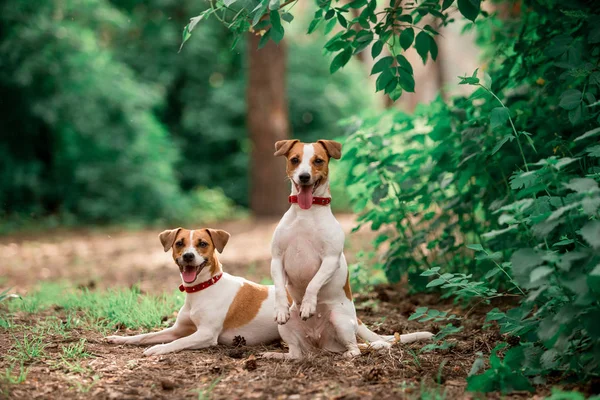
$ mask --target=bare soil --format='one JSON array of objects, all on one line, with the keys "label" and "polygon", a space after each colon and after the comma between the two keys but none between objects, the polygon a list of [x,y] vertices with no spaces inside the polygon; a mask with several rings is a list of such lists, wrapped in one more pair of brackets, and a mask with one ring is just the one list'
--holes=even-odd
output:
[{"label": "bare soil", "polygon": [[[286,350],[283,343],[254,347],[218,347],[150,358],[142,356],[144,348],[111,345],[105,342],[101,333],[89,330],[73,330],[68,338],[46,336],[45,356],[28,365],[29,371],[26,381],[15,386],[0,382],[1,396],[15,399],[96,398],[102,399],[175,398],[211,398],[220,399],[245,398],[294,399],[323,398],[334,399],[465,398],[482,397],[465,392],[467,376],[478,352],[486,355],[502,339],[495,329],[484,329],[485,307],[479,307],[462,322],[465,330],[452,338],[453,348],[420,354],[423,344],[397,345],[385,352],[366,352],[350,361],[337,354],[320,354],[298,362],[263,360],[259,355],[266,350]],[[163,253],[155,231],[132,232],[76,232],[1,238],[0,245],[1,288],[13,286],[24,296],[42,280],[66,280],[100,288],[139,284],[143,290],[150,292],[170,291],[179,284],[179,278],[169,254]],[[377,286],[373,292],[355,296],[359,317],[375,331],[388,334],[441,329],[434,324],[426,325],[406,320],[417,306],[427,306],[462,314],[466,311],[431,294],[408,295],[406,286]],[[260,281],[268,277],[269,242],[277,221],[248,221],[223,223],[218,226],[231,232],[232,238],[221,258],[227,272]],[[76,372],[54,364],[62,345],[86,338],[86,350],[92,357],[81,360],[82,372]],[[41,316],[18,314],[13,322],[18,326],[9,330],[0,328],[0,354],[6,354],[14,345],[14,337],[23,336],[18,325],[29,326],[37,324]],[[372,233],[362,230],[352,236],[346,251],[348,259],[358,249],[368,249]],[[549,386],[539,386],[536,393],[515,393],[510,398],[539,398],[550,393]],[[339,220],[348,232],[353,226],[353,216],[339,216]],[[0,359],[0,372],[10,363],[4,357]],[[45,313],[65,318],[61,309]],[[122,335],[142,332],[116,329]],[[488,394],[486,398],[501,398],[500,394]]]}]

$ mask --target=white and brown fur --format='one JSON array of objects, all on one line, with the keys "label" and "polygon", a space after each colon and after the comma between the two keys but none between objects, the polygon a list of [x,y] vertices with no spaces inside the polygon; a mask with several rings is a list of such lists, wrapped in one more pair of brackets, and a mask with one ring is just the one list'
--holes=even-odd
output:
[{"label": "white and brown fur", "polygon": [[[330,206],[314,205],[308,209],[303,209],[297,204],[292,204],[279,223],[273,236],[271,273],[276,292],[275,319],[279,325],[279,333],[289,347],[289,353],[270,352],[263,355],[270,358],[299,359],[306,353],[321,349],[333,352],[343,352],[345,356],[352,357],[360,354],[356,335],[373,348],[389,348],[395,340],[393,336],[380,336],[371,331],[357,319],[348,280],[349,274],[343,251],[345,236],[340,225],[332,213]],[[275,143],[275,156],[284,156],[287,160],[286,172],[291,182],[291,195],[298,195],[301,185],[310,185],[315,197],[330,197],[328,164],[331,158],[337,159],[341,158],[341,143],[325,140],[306,144],[296,140],[286,140]],[[433,335],[427,331],[400,335],[400,342],[405,343],[430,339]],[[288,300],[288,291],[294,301],[291,305]]]},{"label": "white and brown fur", "polygon": [[[160,355],[188,349],[198,349],[221,344],[232,344],[236,336],[242,336],[248,345],[252,345],[271,342],[280,338],[277,326],[273,320],[272,311],[275,306],[275,296],[274,287],[257,284],[242,278],[223,273],[219,281],[206,289],[193,293],[187,293],[184,305],[181,309],[173,326],[159,332],[129,336],[110,336],[106,338],[112,344],[155,345],[144,351],[144,356]],[[229,233],[221,230],[211,229],[190,230],[178,228],[162,232],[159,237],[166,253],[171,249],[173,258],[182,274],[186,268],[195,270],[196,278],[190,282],[185,282],[182,275],[183,285],[190,287],[206,281],[222,272],[222,265],[218,260],[216,252],[222,252],[230,237]]]}]

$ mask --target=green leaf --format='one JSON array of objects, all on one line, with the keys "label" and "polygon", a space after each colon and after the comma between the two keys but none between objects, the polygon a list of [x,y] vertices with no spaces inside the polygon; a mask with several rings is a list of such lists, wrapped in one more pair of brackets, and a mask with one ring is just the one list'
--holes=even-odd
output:
[{"label": "green leaf", "polygon": [[434,61],[437,60],[438,54],[438,47],[433,37],[429,36],[430,44],[430,52],[431,56]]},{"label": "green leaf", "polygon": [[590,178],[574,178],[569,181],[569,183],[564,183],[564,186],[578,193],[596,192],[596,191],[600,190],[596,181]]},{"label": "green leaf", "polygon": [[412,75],[413,73],[413,69],[409,61],[402,55],[397,55],[396,57],[399,67],[408,72]]},{"label": "green leaf", "polygon": [[574,141],[578,141],[600,134],[600,127],[593,129],[574,139]]},{"label": "green leaf", "polygon": [[410,27],[403,30],[402,31],[399,38],[401,47],[405,50],[407,50],[412,44],[414,40],[414,28]]},{"label": "green leaf", "polygon": [[338,13],[337,16],[338,21],[343,28],[347,28],[347,21],[345,17],[340,13]]},{"label": "green leaf", "polygon": [[389,56],[386,56],[377,61],[374,65],[372,69],[370,74],[372,75],[385,70],[389,69],[389,68],[393,62],[393,57]]},{"label": "green leaf", "polygon": [[471,21],[475,21],[475,20],[478,15],[480,11],[480,0],[457,0],[457,4],[460,12],[464,17]]},{"label": "green leaf", "polygon": [[372,194],[372,200],[374,204],[379,204],[381,200],[387,196],[389,192],[389,184],[385,183],[382,184],[375,188]]},{"label": "green leaf", "polygon": [[378,57],[382,51],[384,43],[381,41],[376,41],[373,45],[371,49],[371,55],[373,59],[374,59]]},{"label": "green leaf", "polygon": [[492,110],[490,117],[490,125],[492,129],[495,129],[506,124],[509,119],[509,112],[507,108],[501,107],[497,107]]},{"label": "green leaf", "polygon": [[494,154],[498,152],[504,144],[510,140],[511,142],[514,138],[515,137],[511,134],[504,136],[494,147],[491,154],[493,155]]},{"label": "green leaf", "polygon": [[424,65],[427,60],[427,56],[430,50],[431,39],[429,35],[423,31],[420,31],[415,40],[415,47],[418,53],[422,58]]},{"label": "green leaf", "polygon": [[414,92],[415,90],[415,82],[412,74],[406,71],[405,71],[401,68],[399,68],[399,82],[401,86],[405,91],[410,92]]},{"label": "green leaf", "polygon": [[376,90],[379,91],[384,90],[391,81],[395,80],[395,76],[391,71],[391,69],[385,69],[379,76],[376,81]]},{"label": "green leaf", "polygon": [[[280,0],[270,0],[269,2],[269,6],[268,6],[270,10],[278,10],[280,7]],[[225,4],[228,1],[229,1],[232,3],[236,1],[236,0],[224,0]]]},{"label": "green leaf", "polygon": [[253,11],[254,12],[254,16],[252,22],[252,26],[253,26],[257,25],[265,14],[267,10],[269,4],[269,0],[261,0],[261,3],[257,5]]},{"label": "green leaf", "polygon": [[581,235],[586,241],[588,243],[595,249],[600,249],[600,221],[596,220],[595,221],[591,221],[586,224],[581,230]]},{"label": "green leaf", "polygon": [[348,62],[351,58],[352,54],[352,49],[350,48],[346,48],[335,56],[330,66],[330,73],[332,74],[348,63]]},{"label": "green leaf", "polygon": [[309,25],[309,27],[307,33],[310,34],[314,32],[317,28],[320,23],[322,22],[322,18],[319,18],[315,17],[311,22]]},{"label": "green leaf", "polygon": [[258,45],[258,49],[260,49],[264,47],[268,42],[271,36],[272,29],[269,29],[261,38]]},{"label": "green leaf", "polygon": [[[228,7],[229,7],[237,1],[238,0],[223,0],[223,4]],[[279,0],[271,0],[271,2],[276,1],[277,1],[278,4],[279,2]]]},{"label": "green leaf", "polygon": [[465,246],[468,248],[475,251],[482,251],[484,250],[481,244],[472,244]]},{"label": "green leaf", "polygon": [[539,280],[549,275],[555,271],[551,268],[546,266],[541,266],[536,268],[531,272],[530,277],[530,282],[534,282]]},{"label": "green leaf", "polygon": [[428,307],[420,307],[415,310],[415,311],[408,319],[409,321],[418,319],[419,318],[425,314],[428,310]]},{"label": "green leaf", "polygon": [[500,268],[494,267],[485,274],[484,279],[489,279],[494,276],[501,272]]},{"label": "green leaf", "polygon": [[420,276],[431,276],[436,274],[438,272],[432,269],[428,269],[420,274]]},{"label": "green leaf", "polygon": [[532,249],[518,249],[511,257],[511,262],[517,282],[524,285],[530,283],[530,274],[533,269],[543,263],[542,257]]},{"label": "green leaf", "polygon": [[284,35],[284,29],[281,23],[279,12],[276,10],[270,11],[270,20],[272,28],[270,29],[271,34],[271,38],[274,42],[279,43],[283,39]]},{"label": "green leaf", "polygon": [[578,107],[581,102],[582,95],[580,91],[573,89],[569,89],[562,93],[560,99],[559,106],[567,110],[572,110]]},{"label": "green leaf", "polygon": [[433,287],[439,286],[444,284],[447,282],[443,279],[439,278],[437,278],[428,283],[426,287],[428,288]]},{"label": "green leaf", "polygon": [[183,46],[187,40],[191,37],[191,33],[189,31],[189,24],[184,27],[184,28],[182,36],[182,42],[180,46],[179,52],[182,50]]},{"label": "green leaf", "polygon": [[442,11],[444,11],[450,7],[454,2],[454,0],[444,0],[442,6]]},{"label": "green leaf", "polygon": [[395,102],[397,100],[401,97],[403,91],[401,87],[402,86],[396,86],[394,90],[388,94],[388,95],[391,100]]},{"label": "green leaf", "polygon": [[287,22],[290,23],[293,21],[294,17],[293,15],[287,12],[283,12],[285,13],[282,13],[281,18],[282,19]]}]

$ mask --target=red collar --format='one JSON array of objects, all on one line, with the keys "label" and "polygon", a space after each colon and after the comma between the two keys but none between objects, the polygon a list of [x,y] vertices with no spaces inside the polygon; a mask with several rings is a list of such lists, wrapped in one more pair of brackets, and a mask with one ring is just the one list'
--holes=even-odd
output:
[{"label": "red collar", "polygon": [[208,280],[200,283],[194,286],[188,287],[184,286],[183,284],[179,286],[179,290],[182,292],[190,293],[194,293],[205,289],[215,284],[219,281],[223,274],[221,273],[219,274],[214,276]]},{"label": "red collar", "polygon": [[[313,197],[312,202],[312,204],[322,205],[326,205],[330,204],[332,198],[328,197]],[[296,195],[290,195],[289,198],[289,203],[298,203],[298,196]]]}]

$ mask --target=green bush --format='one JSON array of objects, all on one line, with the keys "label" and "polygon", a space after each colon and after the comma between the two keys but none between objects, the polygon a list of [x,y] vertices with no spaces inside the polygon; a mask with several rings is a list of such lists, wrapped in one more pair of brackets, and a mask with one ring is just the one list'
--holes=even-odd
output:
[{"label": "green bush", "polygon": [[469,391],[531,390],[531,382],[539,382],[552,373],[577,381],[598,376],[600,357],[600,165],[599,161],[600,85],[600,9],[579,4],[532,0],[523,2],[520,18],[503,21],[494,16],[477,23],[484,35],[494,35],[486,53],[493,54],[487,72],[461,77],[461,83],[474,86],[473,95],[445,102],[439,99],[418,109],[414,116],[392,111],[382,116],[355,118],[343,160],[349,170],[347,182],[362,224],[369,224],[374,231],[392,225],[395,233],[382,232],[375,243],[389,243],[385,267],[388,278],[394,282],[407,273],[413,291],[438,287],[465,302],[517,295],[521,304],[505,313],[495,309],[488,314],[488,322],[496,321],[505,337],[514,337],[519,344],[509,349],[502,345],[494,350],[486,373],[469,377]]}]

